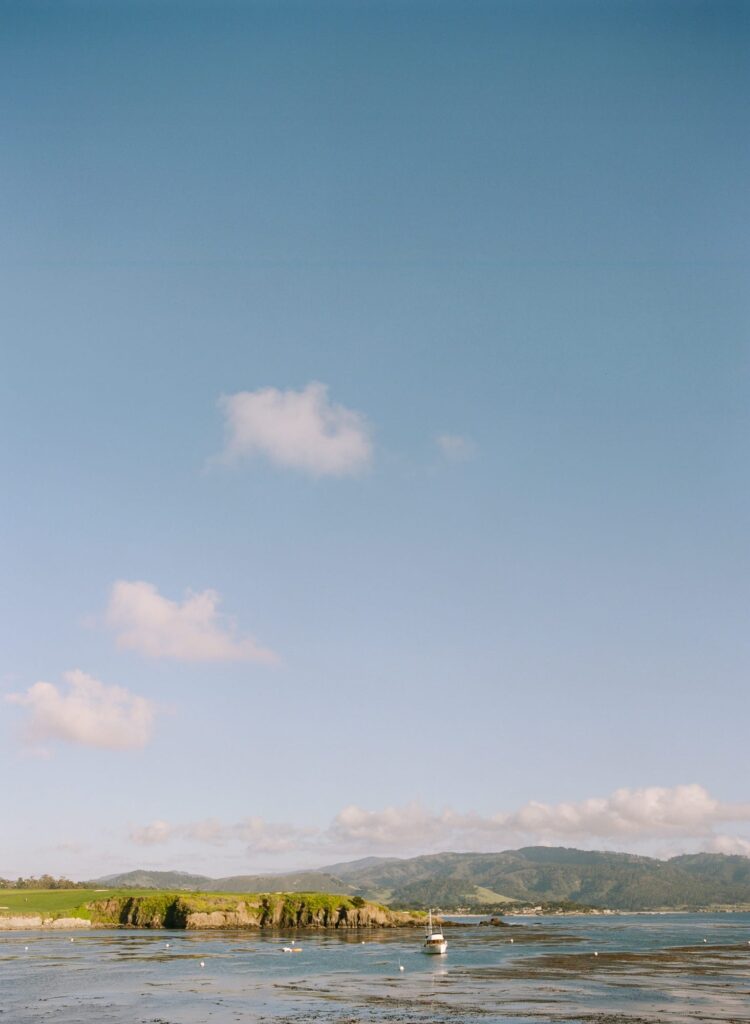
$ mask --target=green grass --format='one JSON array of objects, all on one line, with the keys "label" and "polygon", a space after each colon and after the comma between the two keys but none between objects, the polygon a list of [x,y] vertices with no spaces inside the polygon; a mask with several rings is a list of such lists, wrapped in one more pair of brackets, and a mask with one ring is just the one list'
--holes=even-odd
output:
[{"label": "green grass", "polygon": [[497,893],[490,889],[476,885],[474,894],[470,898],[475,902],[480,902],[486,904],[495,904],[510,903],[514,901],[507,897]]},{"label": "green grass", "polygon": [[0,916],[25,915],[39,915],[52,918],[67,917],[91,918],[91,914],[87,907],[89,903],[114,897],[153,896],[154,890],[132,890],[114,889],[101,891],[85,889],[51,890],[12,889],[0,889]]},{"label": "green grass", "polygon": [[44,917],[77,917],[88,919],[91,915],[85,906],[92,901],[125,894],[125,890],[109,890],[105,892],[83,889],[56,890],[2,889],[0,893],[0,916],[23,915],[40,915]]}]

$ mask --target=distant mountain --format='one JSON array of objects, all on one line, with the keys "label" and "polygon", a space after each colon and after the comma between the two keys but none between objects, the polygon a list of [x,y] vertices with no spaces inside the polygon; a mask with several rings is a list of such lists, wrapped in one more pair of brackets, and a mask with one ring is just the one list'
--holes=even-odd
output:
[{"label": "distant mountain", "polygon": [[738,855],[718,855],[702,853],[693,855],[682,855],[673,859],[669,862],[694,877],[705,877],[709,875],[729,884],[750,885],[750,857]]},{"label": "distant mountain", "polygon": [[523,849],[490,854],[446,853],[414,858],[363,862],[348,867],[336,864],[336,869],[360,894],[397,905],[446,907],[501,904],[508,901],[539,902],[574,902],[590,906],[627,910],[709,906],[713,904],[750,904],[750,858],[708,854],[678,857],[668,861],[628,854],[530,846]]},{"label": "distant mountain", "polygon": [[324,871],[303,871],[269,875],[240,875],[215,879],[210,877],[177,871],[157,871],[135,870],[130,872],[109,875],[91,882],[91,886],[105,885],[110,888],[155,889],[174,891],[237,892],[334,892],[343,896],[352,892],[352,887],[346,882]]},{"label": "distant mountain", "polygon": [[346,878],[372,868],[377,868],[392,864],[404,863],[403,859],[394,857],[388,858],[373,856],[353,861],[342,862],[324,867],[318,871],[329,873],[342,878]]},{"label": "distant mountain", "polygon": [[347,895],[354,892],[350,884],[326,871],[301,871],[281,874],[263,875],[240,875],[212,880],[209,890],[217,892],[321,892]]},{"label": "distant mountain", "polygon": [[156,889],[187,891],[204,891],[214,882],[210,877],[177,871],[158,871],[134,870],[129,872],[109,875],[93,880],[90,884],[95,887],[102,885],[113,888]]},{"label": "distant mountain", "polygon": [[739,904],[750,906],[750,858],[717,854],[684,855],[665,861],[636,855],[549,847],[529,847],[500,853],[444,853],[407,859],[370,857],[351,862],[333,864],[316,871],[304,871],[275,875],[246,875],[215,879],[178,872],[130,872],[97,881],[112,887],[157,888],[219,892],[331,892],[360,896],[401,907],[500,907],[507,902],[540,903],[576,903],[588,906],[625,910],[676,909]]}]

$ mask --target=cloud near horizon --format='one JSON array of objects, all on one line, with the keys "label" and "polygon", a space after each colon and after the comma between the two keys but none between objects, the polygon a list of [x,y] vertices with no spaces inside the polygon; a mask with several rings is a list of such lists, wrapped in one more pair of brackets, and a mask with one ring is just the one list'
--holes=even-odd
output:
[{"label": "cloud near horizon", "polygon": [[225,826],[215,821],[165,827],[162,821],[131,831],[130,839],[137,844],[153,844],[177,839],[207,842],[218,845],[244,841],[249,853],[290,851],[327,856],[381,852],[405,855],[451,850],[489,851],[513,845],[617,841],[627,846],[650,840],[700,840],[704,847],[722,852],[750,852],[750,841],[738,837],[716,835],[715,826],[750,822],[750,804],[729,804],[714,799],[701,785],[694,784],[666,788],[619,789],[608,797],[554,805],[530,802],[514,812],[483,816],[473,812],[461,813],[449,809],[434,814],[416,803],[371,812],[354,805],[343,808],[326,828],[305,828],[253,818]]},{"label": "cloud near horizon", "polygon": [[133,828],[130,833],[130,840],[138,845],[155,846],[178,840],[187,840],[217,846],[224,846],[232,842],[242,842],[249,851],[257,853],[281,853],[303,848],[317,837],[319,830],[312,828],[300,828],[282,823],[270,823],[259,817],[248,817],[236,823],[224,824],[215,819],[205,819],[188,824],[174,825],[158,819],[144,826]]},{"label": "cloud near horizon", "polygon": [[211,589],[196,593],[188,592],[182,603],[163,597],[153,584],[143,581],[118,580],[112,585],[105,621],[115,631],[118,648],[133,650],[153,658],[172,658],[185,661],[252,661],[272,663],[279,659],[274,652],[258,645],[253,637],[236,637],[233,623],[218,613],[220,595]]},{"label": "cloud near horizon", "polygon": [[709,852],[720,853],[727,855],[740,855],[750,857],[750,839],[737,836],[723,835],[718,835],[712,839],[709,845]]},{"label": "cloud near horizon", "polygon": [[270,387],[222,396],[218,401],[225,418],[226,442],[222,457],[226,462],[261,455],[278,466],[301,471],[314,476],[343,476],[356,474],[367,467],[373,457],[369,426],[361,413],[330,402],[326,385],[313,381],[300,391],[279,389]]},{"label": "cloud near horizon", "polygon": [[138,749],[144,747],[151,738],[156,708],[152,702],[119,686],[107,685],[78,669],[64,673],[63,677],[68,685],[67,692],[51,683],[41,681],[34,684],[23,693],[10,694],[5,698],[8,702],[28,709],[29,715],[25,731],[26,740],[31,744],[38,745],[51,740],[57,740],[79,745],[112,750]]}]

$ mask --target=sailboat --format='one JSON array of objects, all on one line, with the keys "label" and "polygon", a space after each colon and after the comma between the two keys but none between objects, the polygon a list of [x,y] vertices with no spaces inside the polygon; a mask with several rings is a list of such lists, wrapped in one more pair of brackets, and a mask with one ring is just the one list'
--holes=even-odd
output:
[{"label": "sailboat", "polygon": [[437,925],[433,926],[432,915],[432,910],[430,910],[428,924],[423,945],[423,952],[430,954],[446,954],[448,944],[442,932],[442,928]]}]

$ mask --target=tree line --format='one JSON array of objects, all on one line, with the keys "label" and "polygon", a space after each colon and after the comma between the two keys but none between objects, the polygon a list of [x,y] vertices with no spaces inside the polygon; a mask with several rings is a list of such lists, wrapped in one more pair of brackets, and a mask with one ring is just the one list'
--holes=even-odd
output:
[{"label": "tree line", "polygon": [[33,876],[26,878],[19,877],[15,881],[6,879],[0,878],[0,889],[65,889],[86,888],[87,884],[83,882],[76,882],[64,877],[55,878],[47,873],[39,877]]}]

